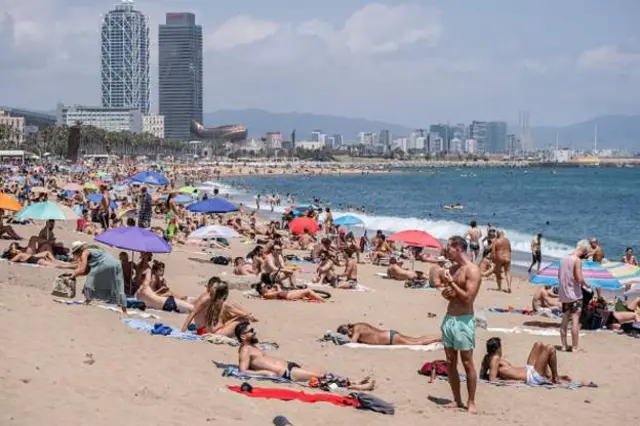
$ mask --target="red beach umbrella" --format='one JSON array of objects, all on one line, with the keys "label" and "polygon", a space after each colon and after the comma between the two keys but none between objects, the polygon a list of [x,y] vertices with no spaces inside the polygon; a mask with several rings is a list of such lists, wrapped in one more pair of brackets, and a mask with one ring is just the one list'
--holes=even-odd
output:
[{"label": "red beach umbrella", "polygon": [[295,219],[290,222],[289,227],[290,231],[294,233],[299,235],[303,234],[306,229],[311,235],[312,235],[318,232],[319,226],[315,220],[311,218],[305,217],[300,217]]},{"label": "red beach umbrella", "polygon": [[423,231],[417,230],[409,230],[407,231],[403,231],[392,235],[388,237],[389,240],[399,242],[409,246],[425,247],[438,249],[442,248],[441,243],[434,237],[428,233]]}]

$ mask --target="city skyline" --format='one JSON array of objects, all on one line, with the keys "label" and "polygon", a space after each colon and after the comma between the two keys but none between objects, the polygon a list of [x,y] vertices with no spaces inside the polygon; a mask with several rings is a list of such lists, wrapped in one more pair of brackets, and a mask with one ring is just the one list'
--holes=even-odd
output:
[{"label": "city skyline", "polygon": [[[615,0],[605,4],[595,0],[568,0],[558,4],[549,0],[520,2],[488,0],[479,5],[461,1],[374,2],[350,0],[332,3],[333,7],[307,4],[302,8],[291,0],[275,0],[268,5],[253,1],[230,4],[213,4],[188,0],[178,3],[145,0],[134,3],[136,8],[149,17],[151,48],[151,109],[158,110],[157,28],[168,11],[194,12],[203,28],[205,81],[204,110],[260,108],[278,112],[297,111],[388,121],[413,127],[432,122],[469,122],[478,118],[517,122],[517,110],[528,110],[535,119],[530,125],[567,124],[606,114],[632,114],[640,112],[636,95],[640,87],[640,60],[639,43],[632,18],[640,11],[640,4],[631,0]],[[88,104],[99,104],[97,54],[100,15],[113,8],[117,1],[33,0],[27,4],[1,0],[5,14],[0,20],[1,47],[0,85],[1,103],[39,110],[51,110],[57,102]]]}]

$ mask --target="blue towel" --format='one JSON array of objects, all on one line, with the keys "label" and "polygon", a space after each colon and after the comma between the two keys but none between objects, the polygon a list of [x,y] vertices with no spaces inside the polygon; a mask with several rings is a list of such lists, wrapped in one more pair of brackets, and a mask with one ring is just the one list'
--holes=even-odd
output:
[{"label": "blue towel", "polygon": [[203,342],[202,338],[196,334],[190,333],[183,333],[163,324],[159,323],[153,325],[146,321],[137,319],[123,318],[122,321],[128,326],[134,329],[156,335],[160,335],[185,341],[194,341]]},{"label": "blue towel", "polygon": [[276,383],[291,383],[292,381],[288,379],[281,377],[274,377],[256,374],[246,373],[240,371],[237,365],[225,364],[215,362],[217,367],[223,369],[222,374],[223,377],[228,377],[235,378],[241,380],[249,380],[268,381]]}]

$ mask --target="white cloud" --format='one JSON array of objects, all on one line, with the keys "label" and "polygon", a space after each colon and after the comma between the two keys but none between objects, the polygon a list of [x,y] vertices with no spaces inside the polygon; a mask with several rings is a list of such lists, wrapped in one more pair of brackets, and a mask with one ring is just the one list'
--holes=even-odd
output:
[{"label": "white cloud", "polygon": [[618,46],[610,45],[605,45],[583,52],[577,59],[576,64],[579,70],[596,71],[620,74],[631,74],[640,72],[640,51],[624,50]]},{"label": "white cloud", "polygon": [[279,30],[281,26],[275,22],[265,20],[257,19],[247,15],[239,15],[227,21],[206,38],[206,47],[215,50],[227,50],[238,46],[250,44],[263,40],[276,34]]}]

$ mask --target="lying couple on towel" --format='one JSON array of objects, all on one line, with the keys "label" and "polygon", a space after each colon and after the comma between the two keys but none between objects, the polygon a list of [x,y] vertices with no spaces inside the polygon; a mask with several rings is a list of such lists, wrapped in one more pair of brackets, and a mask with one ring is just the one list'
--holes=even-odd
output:
[{"label": "lying couple on towel", "polygon": [[382,330],[365,323],[357,323],[353,324],[345,324],[338,327],[337,333],[345,335],[349,337],[351,343],[358,343],[372,345],[428,345],[442,341],[441,336],[430,336],[412,337],[404,335],[394,330]]},{"label": "lying couple on towel", "polygon": [[239,368],[241,372],[261,375],[269,377],[281,377],[288,380],[300,382],[307,381],[318,384],[320,388],[328,381],[335,383],[350,390],[363,391],[369,391],[374,389],[376,382],[367,377],[358,381],[353,381],[347,378],[341,378],[321,370],[314,370],[305,368],[296,363],[267,355],[256,346],[259,342],[257,335],[249,322],[241,322],[235,328],[234,335],[241,343],[239,350]]}]

